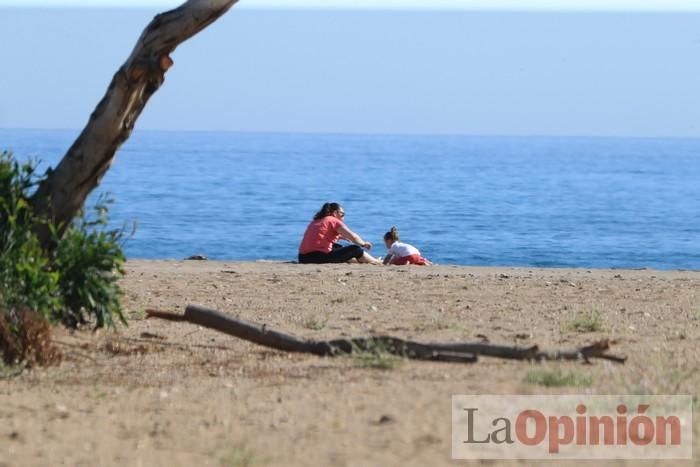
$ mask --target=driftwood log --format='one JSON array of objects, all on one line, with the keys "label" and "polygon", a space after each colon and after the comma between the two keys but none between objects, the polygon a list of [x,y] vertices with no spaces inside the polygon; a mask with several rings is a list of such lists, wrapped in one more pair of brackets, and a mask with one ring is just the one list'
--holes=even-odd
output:
[{"label": "driftwood log", "polygon": [[626,357],[609,354],[610,341],[604,340],[577,349],[561,351],[541,351],[537,345],[524,347],[497,345],[483,342],[431,343],[420,343],[390,336],[378,336],[324,340],[314,340],[304,339],[252,322],[227,315],[219,311],[196,305],[187,305],[184,315],[158,310],[146,310],[148,318],[158,318],[174,321],[183,321],[203,326],[267,347],[283,351],[308,353],[321,356],[330,356],[378,350],[411,359],[456,362],[476,362],[479,355],[499,358],[532,361],[555,360],[579,360],[587,363],[594,358],[604,359],[618,363],[625,363]]}]

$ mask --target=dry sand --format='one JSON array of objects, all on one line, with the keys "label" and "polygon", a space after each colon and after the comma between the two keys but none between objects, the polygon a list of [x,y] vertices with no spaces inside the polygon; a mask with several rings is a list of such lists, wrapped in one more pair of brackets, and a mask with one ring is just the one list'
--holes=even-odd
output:
[{"label": "dry sand", "polygon": [[[451,394],[626,394],[630,393],[697,394],[700,381],[700,271],[526,269],[455,267],[379,267],[359,265],[309,265],[196,261],[130,261],[123,283],[129,327],[120,326],[117,332],[61,331],[55,334],[65,358],[59,366],[28,371],[17,377],[0,379],[0,466],[81,465],[179,466],[200,465],[335,465],[339,466],[402,465],[422,466],[467,464],[450,460]],[[493,343],[527,345],[536,343],[545,348],[572,348],[606,336],[618,341],[613,350],[630,358],[624,366],[596,360],[592,366],[576,362],[535,364],[483,358],[476,364],[461,364],[400,361],[389,369],[364,368],[358,359],[292,355],[264,348],[195,325],[143,318],[145,307],[181,312],[188,303],[197,303],[309,338],[387,334],[424,341],[480,340],[484,335]],[[589,386],[547,387],[524,382],[527,372],[559,369],[592,379]],[[585,313],[599,314],[604,330],[586,333],[568,330],[570,322]],[[488,465],[514,465],[506,461],[483,461]],[[695,421],[695,456],[700,437]]]}]

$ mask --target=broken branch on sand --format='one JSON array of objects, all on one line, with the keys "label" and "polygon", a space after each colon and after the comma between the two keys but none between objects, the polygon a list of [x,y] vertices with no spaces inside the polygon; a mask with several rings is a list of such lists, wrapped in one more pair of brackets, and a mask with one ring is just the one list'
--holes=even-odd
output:
[{"label": "broken branch on sand", "polygon": [[528,347],[506,346],[480,342],[476,343],[463,342],[453,343],[420,343],[390,336],[379,336],[325,340],[320,341],[300,338],[253,322],[229,316],[219,311],[196,305],[187,305],[184,315],[158,310],[146,310],[147,317],[159,318],[174,321],[183,321],[207,327],[264,346],[283,351],[308,353],[321,356],[331,356],[370,351],[380,348],[385,352],[411,359],[469,363],[477,361],[479,355],[499,358],[532,361],[555,360],[581,360],[587,363],[594,358],[604,359],[618,363],[625,363],[626,357],[607,353],[610,347],[610,340],[602,340],[577,349],[560,351],[541,351],[537,345]]}]

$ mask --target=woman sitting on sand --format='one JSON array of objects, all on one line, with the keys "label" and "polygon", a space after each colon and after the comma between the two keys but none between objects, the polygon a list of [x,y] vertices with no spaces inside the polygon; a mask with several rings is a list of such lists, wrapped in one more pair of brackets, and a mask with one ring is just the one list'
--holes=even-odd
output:
[{"label": "woman sitting on sand", "polygon": [[[301,264],[340,263],[356,260],[361,263],[367,263],[381,265],[381,261],[373,257],[362,248],[371,249],[372,243],[364,241],[361,237],[349,229],[343,222],[345,211],[338,203],[325,203],[307,227],[300,245],[298,259]],[[342,246],[336,243],[340,237],[355,244],[347,246]]]},{"label": "woman sitting on sand", "polygon": [[399,241],[399,232],[394,226],[384,236],[384,241],[387,248],[388,252],[383,261],[383,264],[404,265],[408,264],[423,265],[431,265],[432,263],[427,259],[422,257],[419,250],[413,246]]}]

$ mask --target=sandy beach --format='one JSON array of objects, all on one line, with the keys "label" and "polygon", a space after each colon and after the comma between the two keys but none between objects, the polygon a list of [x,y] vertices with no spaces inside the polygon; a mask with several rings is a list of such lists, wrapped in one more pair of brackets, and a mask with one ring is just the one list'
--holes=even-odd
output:
[{"label": "sandy beach", "polygon": [[[700,272],[685,271],[556,269],[334,265],[302,265],[270,262],[158,261],[129,261],[123,282],[125,311],[130,326],[96,332],[56,330],[55,338],[64,356],[59,366],[29,370],[18,376],[0,379],[0,466],[95,465],[166,466],[329,465],[344,466],[401,465],[460,465],[468,462],[450,460],[451,394],[691,394],[697,397],[700,380]],[[421,341],[488,341],[510,345],[539,345],[545,349],[571,349],[605,337],[616,340],[612,352],[629,357],[624,366],[599,360],[588,366],[579,362],[526,363],[481,357],[477,363],[465,364],[391,360],[385,369],[370,368],[360,359],[349,357],[328,358],[274,351],[192,324],[144,318],[147,307],[180,313],[193,302],[300,336],[314,339],[385,334]],[[529,375],[559,371],[575,375],[576,384],[552,388],[528,381]],[[700,432],[696,421],[694,451],[700,453]],[[637,465],[637,461],[610,461],[609,465]],[[575,329],[583,318],[594,330]],[[489,465],[513,465],[512,461],[483,461]],[[653,464],[678,465],[676,460]]]}]

